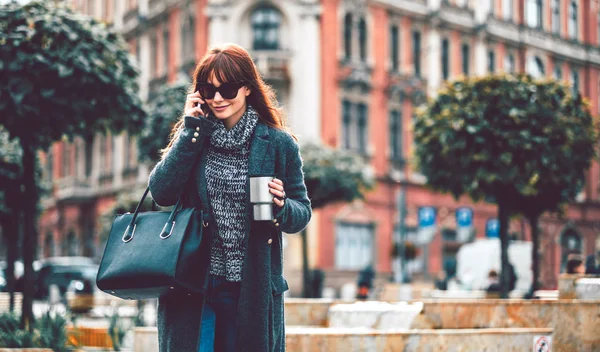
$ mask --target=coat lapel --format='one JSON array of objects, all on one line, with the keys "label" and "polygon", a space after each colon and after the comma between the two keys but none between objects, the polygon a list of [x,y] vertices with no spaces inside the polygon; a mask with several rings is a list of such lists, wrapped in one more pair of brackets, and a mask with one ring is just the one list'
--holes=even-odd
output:
[{"label": "coat lapel", "polygon": [[258,121],[255,132],[252,137],[250,148],[249,162],[248,167],[248,175],[251,176],[261,175],[266,171],[263,168],[264,160],[268,150],[270,142],[269,137],[269,127]]}]

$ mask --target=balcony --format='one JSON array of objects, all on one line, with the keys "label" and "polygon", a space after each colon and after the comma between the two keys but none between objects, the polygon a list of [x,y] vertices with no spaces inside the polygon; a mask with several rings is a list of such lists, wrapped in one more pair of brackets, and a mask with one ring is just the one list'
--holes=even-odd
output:
[{"label": "balcony", "polygon": [[395,9],[399,9],[405,12],[415,15],[426,16],[429,11],[426,0],[377,0],[378,3],[389,6],[391,8]]},{"label": "balcony", "polygon": [[88,180],[75,178],[76,177],[67,177],[59,179],[56,183],[56,187],[55,196],[56,201],[62,201],[79,202],[88,200],[92,199],[95,195],[94,190]]},{"label": "balcony", "polygon": [[461,7],[444,2],[441,5],[439,12],[436,13],[440,21],[444,24],[450,27],[460,29],[473,29],[476,25],[475,16],[474,11],[466,7]]},{"label": "balcony", "polygon": [[291,52],[283,50],[255,50],[250,53],[254,61],[264,80],[271,81],[290,81],[289,67],[291,58]]},{"label": "balcony", "polygon": [[498,19],[490,15],[486,22],[485,28],[488,35],[502,39],[516,45],[521,45],[535,47],[546,51],[558,56],[567,58],[574,61],[585,62],[590,62],[596,64],[600,64],[600,49],[593,46],[588,46],[572,40],[568,40],[542,30],[525,26],[520,26],[516,24]]}]

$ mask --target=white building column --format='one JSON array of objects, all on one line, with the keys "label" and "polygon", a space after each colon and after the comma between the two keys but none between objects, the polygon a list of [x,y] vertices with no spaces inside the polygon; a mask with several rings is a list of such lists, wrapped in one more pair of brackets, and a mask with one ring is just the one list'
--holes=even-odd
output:
[{"label": "white building column", "polygon": [[442,82],[441,75],[441,37],[439,31],[435,26],[428,31],[427,58],[427,67],[425,72],[427,72],[427,94],[434,97]]},{"label": "white building column", "polygon": [[[290,73],[291,79],[288,109],[288,122],[293,132],[304,142],[311,141],[318,142],[321,138],[321,55],[320,47],[321,37],[319,17],[320,6],[316,5],[308,9],[303,9],[304,13],[300,14],[299,21],[299,28],[292,28],[293,39],[293,56],[290,62]],[[311,43],[311,45],[304,45],[304,43]]]},{"label": "white building column", "polygon": [[139,51],[140,49],[139,58],[139,66],[140,71],[139,82],[139,91],[140,97],[142,101],[146,101],[148,97],[149,91],[149,83],[150,79],[151,63],[150,42],[149,33],[145,32],[138,38],[139,42]]},{"label": "white building column", "polygon": [[474,63],[475,67],[474,72],[476,76],[484,76],[487,72],[487,46],[485,42],[485,38],[483,35],[479,35],[476,40],[475,44],[474,55]]},{"label": "white building column", "polygon": [[227,13],[231,12],[231,8],[223,5],[211,5],[209,4],[205,10],[209,21],[208,30],[208,46],[210,47],[221,44],[225,42],[232,42],[233,40],[228,37],[229,34],[233,35],[236,27],[226,23],[229,17]]}]

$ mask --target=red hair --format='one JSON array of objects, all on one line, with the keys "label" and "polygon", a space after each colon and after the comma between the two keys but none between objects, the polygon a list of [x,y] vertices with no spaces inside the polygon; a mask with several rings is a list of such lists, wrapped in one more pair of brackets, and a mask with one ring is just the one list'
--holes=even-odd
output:
[{"label": "red hair", "polygon": [[[244,81],[250,93],[246,98],[247,104],[252,106],[256,111],[261,122],[268,126],[283,130],[287,130],[284,123],[284,116],[281,108],[279,108],[275,93],[271,87],[263,81],[249,53],[241,46],[234,44],[224,44],[210,49],[197,65],[194,73],[190,93],[197,92],[199,83],[207,82],[213,75],[220,83]],[[163,158],[173,144],[183,126],[183,117],[173,127],[169,144],[162,152]]]}]

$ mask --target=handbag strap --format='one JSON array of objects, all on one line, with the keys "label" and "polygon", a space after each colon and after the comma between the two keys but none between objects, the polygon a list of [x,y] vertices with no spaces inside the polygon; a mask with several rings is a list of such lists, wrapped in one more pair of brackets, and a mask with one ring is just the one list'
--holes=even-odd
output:
[{"label": "handbag strap", "polygon": [[[142,196],[141,199],[137,205],[129,224],[125,230],[122,238],[123,242],[129,242],[133,238],[135,231],[136,226],[135,222],[140,211],[142,205],[146,198],[149,191],[149,186],[148,186]],[[160,238],[163,239],[170,237],[173,228],[175,224],[174,220],[178,212],[181,208],[182,196],[181,194],[177,202],[174,206],[167,221],[160,234]],[[203,226],[205,223],[203,218],[203,220]]]}]

